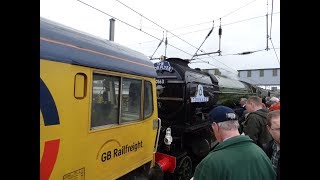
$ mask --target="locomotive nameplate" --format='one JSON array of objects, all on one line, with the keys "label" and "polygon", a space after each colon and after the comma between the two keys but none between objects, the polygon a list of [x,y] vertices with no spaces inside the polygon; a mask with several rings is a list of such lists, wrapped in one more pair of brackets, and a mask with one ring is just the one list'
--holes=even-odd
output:
[{"label": "locomotive nameplate", "polygon": [[163,61],[161,62],[155,63],[154,66],[157,71],[159,70],[160,71],[165,71],[172,72],[173,70],[173,69],[168,61]]}]

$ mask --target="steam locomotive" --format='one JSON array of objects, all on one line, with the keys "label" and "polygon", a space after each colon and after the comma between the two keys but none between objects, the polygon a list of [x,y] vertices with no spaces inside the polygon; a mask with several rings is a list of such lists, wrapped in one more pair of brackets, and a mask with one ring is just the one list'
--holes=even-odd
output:
[{"label": "steam locomotive", "polygon": [[189,61],[178,58],[168,58],[154,64],[157,74],[156,84],[158,105],[158,115],[161,120],[161,126],[157,152],[155,156],[157,162],[161,167],[164,173],[164,179],[180,179],[186,180],[191,178],[197,165],[217,144],[210,124],[207,115],[211,109],[218,105],[225,105],[235,109],[240,97],[247,97],[253,95],[263,96],[266,92],[260,88],[247,83],[232,79],[219,75],[214,75],[205,70],[197,69],[193,69],[188,66]]}]

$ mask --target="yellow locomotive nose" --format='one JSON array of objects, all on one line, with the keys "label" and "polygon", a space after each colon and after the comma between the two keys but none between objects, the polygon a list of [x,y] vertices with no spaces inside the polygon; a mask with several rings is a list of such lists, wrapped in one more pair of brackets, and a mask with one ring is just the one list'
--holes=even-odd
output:
[{"label": "yellow locomotive nose", "polygon": [[42,179],[117,179],[121,177],[138,177],[142,176],[146,177],[150,174],[156,174],[157,170],[154,156],[159,128],[155,128],[154,122],[158,122],[156,91],[155,83],[156,73],[152,63],[147,56],[117,44],[87,34],[46,19],[40,17],[40,149],[40,174]]}]

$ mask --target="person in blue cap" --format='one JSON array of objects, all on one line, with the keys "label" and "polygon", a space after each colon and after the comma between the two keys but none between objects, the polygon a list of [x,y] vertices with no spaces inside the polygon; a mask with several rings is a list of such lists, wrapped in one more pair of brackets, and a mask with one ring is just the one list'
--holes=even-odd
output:
[{"label": "person in blue cap", "polygon": [[212,124],[213,131],[216,138],[219,143],[196,167],[193,180],[276,180],[276,174],[273,168],[270,160],[263,150],[253,142],[253,140],[248,136],[240,135],[238,129],[239,127],[238,118],[234,111],[230,108],[225,106],[217,106],[209,112],[209,120]]}]

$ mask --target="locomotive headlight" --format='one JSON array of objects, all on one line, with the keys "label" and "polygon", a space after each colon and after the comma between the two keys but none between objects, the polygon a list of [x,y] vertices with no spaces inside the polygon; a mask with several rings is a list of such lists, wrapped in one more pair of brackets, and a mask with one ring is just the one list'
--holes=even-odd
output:
[{"label": "locomotive headlight", "polygon": [[164,139],[164,143],[167,145],[170,145],[172,143],[171,128],[167,128],[166,130],[166,134]]}]

